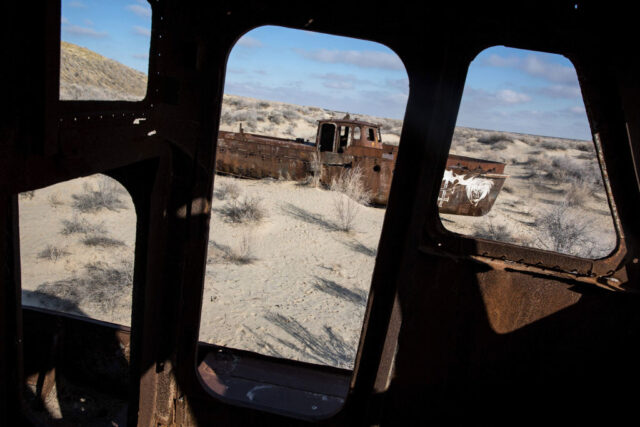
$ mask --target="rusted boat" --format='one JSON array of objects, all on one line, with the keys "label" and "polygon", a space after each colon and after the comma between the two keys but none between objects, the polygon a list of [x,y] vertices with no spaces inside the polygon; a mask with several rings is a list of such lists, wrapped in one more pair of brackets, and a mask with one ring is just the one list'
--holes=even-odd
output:
[{"label": "rusted boat", "polygon": [[[219,131],[216,167],[216,172],[254,178],[284,178],[294,180],[303,180],[315,175],[326,185],[346,168],[359,167],[363,172],[366,187],[371,191],[373,203],[383,205],[387,204],[398,148],[394,145],[382,143],[379,124],[351,119],[348,115],[341,119],[319,120],[315,144],[299,138],[295,140],[245,133],[240,125],[239,132]],[[449,155],[438,199],[439,210],[443,213],[477,216],[486,214],[492,207],[507,177],[504,173],[504,163],[453,155]]]}]

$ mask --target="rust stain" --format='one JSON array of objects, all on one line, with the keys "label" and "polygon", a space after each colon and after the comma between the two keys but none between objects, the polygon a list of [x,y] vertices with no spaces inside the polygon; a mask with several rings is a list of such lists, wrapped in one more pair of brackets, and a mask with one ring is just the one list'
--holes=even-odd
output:
[{"label": "rust stain", "polygon": [[[387,205],[398,151],[398,147],[381,142],[380,128],[378,124],[349,119],[347,115],[343,120],[319,120],[316,144],[299,139],[293,140],[246,133],[240,128],[239,132],[219,131],[216,164],[216,172],[258,179],[267,177],[303,180],[312,175],[320,174],[320,181],[327,186],[345,169],[359,167],[363,172],[364,184],[372,195],[371,201],[375,204]],[[504,163],[453,155],[449,155],[438,198],[439,212],[461,215],[478,216],[484,215],[490,211],[507,177],[504,173]],[[313,162],[316,155],[320,163],[319,169]]]}]

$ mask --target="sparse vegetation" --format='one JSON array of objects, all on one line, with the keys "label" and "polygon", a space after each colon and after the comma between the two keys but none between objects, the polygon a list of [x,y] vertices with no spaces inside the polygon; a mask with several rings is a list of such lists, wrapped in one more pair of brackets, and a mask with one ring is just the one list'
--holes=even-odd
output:
[{"label": "sparse vegetation", "polygon": [[312,159],[310,164],[311,172],[312,172],[311,185],[316,188],[320,186],[323,174],[323,170],[320,155],[318,151],[314,151],[312,155]]},{"label": "sparse vegetation", "polygon": [[70,220],[62,220],[63,228],[61,232],[64,235],[76,234],[80,233],[83,234],[94,233],[101,234],[106,232],[105,228],[103,223],[95,224],[90,224],[86,219],[75,216]]},{"label": "sparse vegetation", "polygon": [[85,264],[85,273],[79,277],[42,284],[37,287],[37,292],[44,306],[52,306],[51,301],[47,301],[48,297],[54,297],[59,309],[66,311],[70,311],[77,308],[80,304],[89,303],[99,306],[102,310],[113,311],[118,305],[121,299],[131,289],[133,277],[133,267],[131,263],[124,261],[117,267],[101,262]]},{"label": "sparse vegetation", "polygon": [[105,209],[115,211],[125,206],[119,196],[121,190],[115,181],[104,176],[100,181],[96,190],[86,182],[83,188],[85,193],[72,195],[73,203],[73,207],[84,213],[91,212],[96,212]]},{"label": "sparse vegetation", "polygon": [[495,132],[496,133],[491,133],[479,136],[477,139],[478,143],[489,145],[496,149],[503,149],[507,147],[507,143],[512,141],[501,133]]},{"label": "sparse vegetation", "polygon": [[31,190],[33,191],[27,191],[20,193],[20,199],[30,200],[34,198],[35,194],[35,191]]},{"label": "sparse vegetation", "polygon": [[60,258],[69,255],[69,252],[64,249],[58,247],[50,244],[48,244],[43,250],[38,253],[38,259],[46,259],[55,262]]},{"label": "sparse vegetation", "polygon": [[371,196],[369,190],[365,188],[363,181],[363,174],[361,168],[357,166],[356,167],[343,170],[338,177],[334,177],[331,182],[330,189],[335,192],[333,201],[338,228],[342,231],[349,232],[353,230],[355,220],[361,205],[365,205],[369,203]]},{"label": "sparse vegetation", "polygon": [[220,200],[224,200],[228,198],[233,200],[237,199],[240,195],[240,190],[239,186],[235,183],[231,182],[222,182],[216,185],[215,196]]},{"label": "sparse vegetation", "polygon": [[125,244],[123,241],[99,235],[91,235],[93,236],[88,236],[83,239],[82,243],[87,246],[98,247],[113,247],[124,246]]},{"label": "sparse vegetation", "polygon": [[208,241],[210,246],[208,263],[210,262],[221,261],[241,265],[250,264],[257,260],[256,259],[253,254],[253,237],[250,232],[246,232],[242,236],[238,243],[237,248],[233,248],[229,246],[219,244],[212,240]]},{"label": "sparse vegetation", "polygon": [[567,204],[563,204],[554,206],[539,217],[536,222],[536,228],[539,232],[536,243],[541,247],[555,252],[588,258],[593,255],[596,244],[589,232],[589,228],[592,224],[592,221],[584,218],[572,211]]},{"label": "sparse vegetation", "polygon": [[229,200],[229,201],[221,210],[221,214],[229,221],[235,223],[258,222],[264,218],[265,214],[261,198],[253,196],[245,196]]},{"label": "sparse vegetation", "polygon": [[244,234],[241,239],[238,246],[238,250],[228,250],[225,255],[225,259],[231,263],[243,265],[252,263],[255,259],[252,253],[252,236],[248,234]]},{"label": "sparse vegetation", "polygon": [[64,203],[60,198],[60,197],[59,193],[56,193],[49,195],[48,199],[49,205],[55,209],[56,208],[60,206],[64,205]]},{"label": "sparse vegetation", "polygon": [[507,229],[506,225],[502,224],[495,224],[493,220],[489,220],[483,224],[474,232],[474,236],[480,238],[502,242],[514,243],[514,237]]}]

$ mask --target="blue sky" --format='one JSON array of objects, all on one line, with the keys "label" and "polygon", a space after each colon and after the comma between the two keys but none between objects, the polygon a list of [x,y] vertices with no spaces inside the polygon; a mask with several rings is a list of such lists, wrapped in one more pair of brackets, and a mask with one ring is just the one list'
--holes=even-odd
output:
[{"label": "blue sky", "polygon": [[[364,114],[401,119],[404,114],[409,88],[407,74],[399,58],[385,46],[372,42],[284,28],[268,26],[254,29],[241,38],[230,53],[225,86],[226,93],[304,105],[309,105],[356,114]],[[470,65],[457,123],[462,126],[580,139],[591,139],[590,132],[575,71],[571,63],[562,56],[497,46],[481,52]],[[151,10],[146,0],[62,0],[61,39],[88,48],[140,71],[147,72],[151,19]]]}]

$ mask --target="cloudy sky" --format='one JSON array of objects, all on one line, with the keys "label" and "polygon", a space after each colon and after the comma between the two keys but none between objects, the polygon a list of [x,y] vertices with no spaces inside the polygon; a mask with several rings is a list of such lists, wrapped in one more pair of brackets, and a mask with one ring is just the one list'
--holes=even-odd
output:
[{"label": "cloudy sky", "polygon": [[[409,87],[407,75],[402,63],[393,51],[378,43],[276,27],[262,27],[251,31],[241,38],[231,52],[227,66],[225,93],[305,105],[310,105],[357,114],[363,114],[402,119],[404,114]],[[458,125],[470,127],[590,140],[590,132],[574,68],[563,56],[494,46],[480,53],[470,66],[458,119]],[[147,72],[151,17],[151,11],[146,0],[62,0],[61,39],[86,47],[141,71]]]}]

